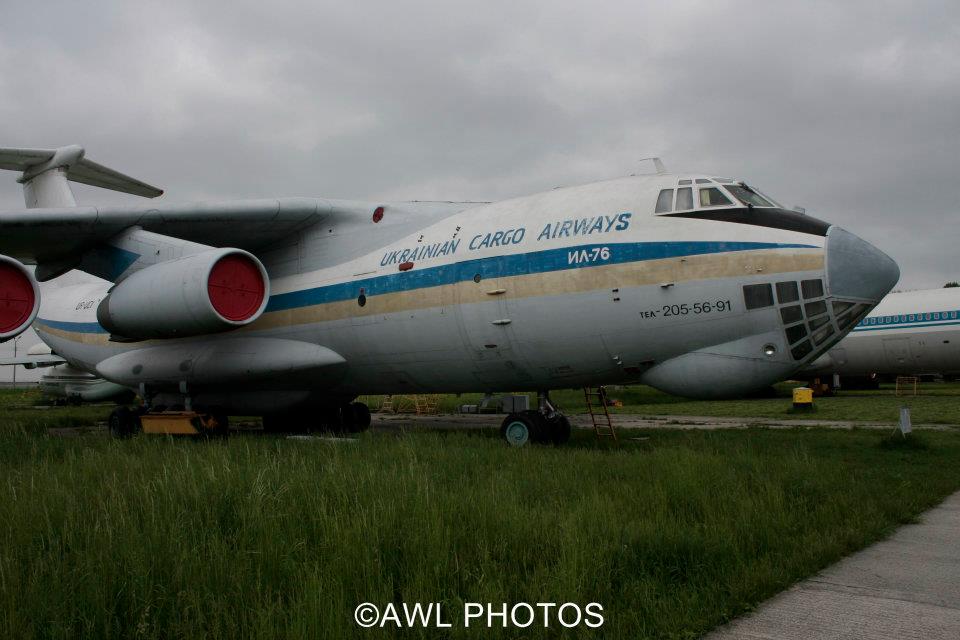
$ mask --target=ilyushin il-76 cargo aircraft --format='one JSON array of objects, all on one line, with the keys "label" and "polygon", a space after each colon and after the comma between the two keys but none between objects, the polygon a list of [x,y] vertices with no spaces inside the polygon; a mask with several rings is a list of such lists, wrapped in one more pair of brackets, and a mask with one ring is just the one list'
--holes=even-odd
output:
[{"label": "ilyushin il-76 cargo aircraft", "polygon": [[[361,430],[370,424],[369,409],[354,399],[361,394],[529,390],[538,392],[538,408],[507,416],[501,431],[509,443],[562,442],[569,436],[569,422],[549,398],[550,389],[641,382],[673,394],[695,397],[735,397],[789,377],[832,347],[898,282],[899,268],[891,258],[848,231],[782,206],[742,181],[695,173],[668,173],[657,160],[657,172],[549,191],[494,203],[351,201],[309,198],[101,207],[77,206],[68,180],[151,198],[163,191],[86,159],[82,147],[0,150],[0,168],[21,171],[27,209],[0,213],[0,339],[9,339],[32,325],[56,355],[73,366],[138,391],[145,405],[139,410],[117,409],[110,417],[111,431],[122,436],[138,429],[193,433],[226,428],[226,415],[263,415],[266,429],[288,430],[298,426]],[[38,285],[76,268],[110,282],[57,288],[41,302]]]}]

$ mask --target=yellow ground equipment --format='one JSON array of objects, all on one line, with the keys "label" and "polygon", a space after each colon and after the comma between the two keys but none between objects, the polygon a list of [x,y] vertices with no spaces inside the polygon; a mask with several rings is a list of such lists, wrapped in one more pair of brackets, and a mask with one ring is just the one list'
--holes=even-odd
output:
[{"label": "yellow ground equipment", "polygon": [[811,389],[815,397],[828,397],[834,395],[834,389],[830,384],[819,377],[815,377],[810,381],[808,382],[807,387]]},{"label": "yellow ground equipment", "polygon": [[434,415],[439,413],[439,408],[440,394],[418,394],[416,395],[392,395],[384,396],[379,408],[379,412],[384,413],[392,413],[396,414],[411,413],[418,415]]},{"label": "yellow ground equipment", "polygon": [[914,396],[918,396],[918,388],[919,378],[912,376],[899,376],[896,378],[895,395],[899,397],[911,395]]},{"label": "yellow ground equipment", "polygon": [[434,415],[439,413],[439,408],[440,394],[421,394],[413,396],[416,415]]},{"label": "yellow ground equipment", "polygon": [[799,387],[793,389],[793,409],[801,411],[813,411],[813,390],[807,387]]},{"label": "yellow ground equipment", "polygon": [[169,411],[167,412],[147,413],[139,417],[143,433],[148,434],[187,435],[195,436],[200,435],[224,435],[229,428],[225,417],[208,414],[201,414],[194,412],[185,412]]}]

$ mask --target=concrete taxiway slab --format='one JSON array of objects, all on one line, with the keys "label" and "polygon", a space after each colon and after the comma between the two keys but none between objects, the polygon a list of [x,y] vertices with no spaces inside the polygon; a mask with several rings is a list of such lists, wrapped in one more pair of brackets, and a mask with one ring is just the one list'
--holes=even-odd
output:
[{"label": "concrete taxiway slab", "polygon": [[922,516],[920,523],[901,527],[889,538],[847,558],[762,604],[756,612],[733,622],[706,636],[709,640],[760,639],[887,639],[922,638],[927,640],[960,638],[960,496],[960,491]]},{"label": "concrete taxiway slab", "polygon": [[[789,429],[806,427],[817,428],[850,429],[856,428],[893,430],[896,426],[895,418],[886,423],[800,419],[780,419],[757,417],[723,417],[674,415],[666,416],[648,416],[629,414],[615,414],[612,419],[617,429],[722,429],[760,427]],[[373,414],[371,425],[375,428],[405,428],[426,427],[434,429],[499,428],[505,414],[452,414],[430,415],[396,414]],[[568,416],[572,426],[582,428],[593,428],[589,415],[576,414]],[[956,430],[956,426],[941,424],[914,424],[913,429]]]}]

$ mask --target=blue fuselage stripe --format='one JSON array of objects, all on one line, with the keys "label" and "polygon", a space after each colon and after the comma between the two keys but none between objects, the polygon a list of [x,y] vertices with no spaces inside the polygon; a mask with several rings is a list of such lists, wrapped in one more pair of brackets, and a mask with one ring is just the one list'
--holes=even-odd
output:
[{"label": "blue fuselage stripe", "polygon": [[83,322],[74,322],[45,319],[37,317],[36,322],[39,324],[48,327],[78,333],[108,333],[96,322],[91,323]]},{"label": "blue fuselage stripe", "polygon": [[[265,311],[267,313],[353,299],[359,296],[361,288],[366,296],[371,296],[408,291],[472,280],[478,275],[483,279],[514,276],[695,255],[718,254],[742,251],[773,249],[818,249],[815,245],[754,242],[724,242],[703,241],[689,242],[616,243],[583,245],[519,254],[492,256],[443,265],[400,272],[272,295]],[[97,323],[68,322],[38,318],[38,322],[49,327],[79,333],[108,333]],[[592,257],[588,260],[571,259],[571,255],[584,253]],[[609,249],[609,259],[602,259],[599,252],[604,248]]]},{"label": "blue fuselage stripe", "polygon": [[[400,292],[472,280],[478,275],[483,279],[514,276],[684,256],[712,254],[765,249],[818,248],[811,245],[750,242],[652,242],[648,243],[620,243],[583,245],[528,253],[494,256],[463,261],[451,264],[412,270],[383,276],[377,276],[271,296],[266,312],[285,310],[357,298],[362,287],[366,296]],[[598,259],[589,261],[571,262],[569,255],[585,251],[591,254],[603,248],[609,249],[610,255],[606,260]]]},{"label": "blue fuselage stripe", "polygon": [[960,325],[960,320],[956,321],[928,321],[918,321],[895,324],[887,325],[878,325],[858,326],[852,331],[859,332],[885,330],[892,330],[909,328],[928,327],[951,326]]}]

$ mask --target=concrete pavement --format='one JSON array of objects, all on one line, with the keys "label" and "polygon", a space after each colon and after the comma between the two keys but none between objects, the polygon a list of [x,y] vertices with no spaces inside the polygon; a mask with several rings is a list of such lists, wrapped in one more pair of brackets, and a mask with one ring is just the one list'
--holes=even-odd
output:
[{"label": "concrete pavement", "polygon": [[[613,422],[617,429],[720,429],[758,427],[778,428],[817,427],[821,428],[850,429],[856,428],[893,430],[896,425],[895,419],[885,423],[805,419],[782,419],[758,417],[722,417],[671,415],[649,416],[634,414],[612,414]],[[404,428],[427,427],[433,429],[462,429],[492,427],[499,427],[504,418],[505,414],[444,414],[438,415],[386,414],[375,413],[372,417],[372,428]],[[592,428],[591,418],[585,414],[567,414],[573,427]],[[913,429],[953,430],[956,426],[941,424],[914,424]]]},{"label": "concrete pavement", "polygon": [[815,576],[796,585],[760,605],[757,611],[718,629],[705,637],[709,640],[774,639],[780,640],[861,639],[881,640],[914,638],[927,640],[960,638],[960,495],[959,491],[922,516],[919,524],[905,525],[887,539],[848,557]]}]

